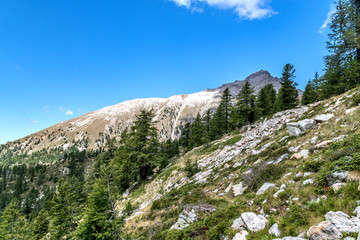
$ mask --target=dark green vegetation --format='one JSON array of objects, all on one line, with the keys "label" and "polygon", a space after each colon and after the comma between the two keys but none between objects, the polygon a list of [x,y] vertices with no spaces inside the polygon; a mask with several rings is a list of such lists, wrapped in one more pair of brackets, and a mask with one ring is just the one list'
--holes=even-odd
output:
[{"label": "dark green vegetation", "polygon": [[[268,118],[277,112],[295,107],[298,103],[294,68],[290,63],[283,68],[282,86],[277,95],[271,84],[263,88],[256,97],[250,85],[246,83],[238,96],[231,96],[228,89],[224,91],[221,103],[215,112],[208,111],[203,117],[199,113],[193,122],[185,124],[180,140],[159,143],[151,112],[143,111],[139,114],[133,126],[123,133],[120,141],[109,140],[106,149],[79,151],[74,147],[66,150],[58,149],[45,150],[28,155],[14,156],[9,149],[0,159],[0,239],[134,239],[125,228],[125,219],[138,207],[129,201],[121,214],[116,207],[116,203],[128,187],[141,186],[134,192],[140,196],[145,192],[144,186],[152,178],[168,178],[175,167],[166,168],[176,156],[199,146],[203,145],[199,153],[210,153],[235,143],[242,138],[235,133],[241,128],[263,118]],[[360,172],[360,139],[357,124],[349,133],[349,138],[318,152],[300,166],[302,170],[316,173],[317,185],[304,187],[300,189],[291,188],[276,199],[271,197],[272,192],[262,196],[255,196],[253,191],[257,189],[266,181],[279,181],[283,174],[294,168],[291,161],[278,166],[258,165],[252,172],[251,176],[240,178],[249,186],[245,194],[234,199],[220,199],[204,193],[203,188],[222,184],[220,168],[215,170],[220,174],[218,179],[211,179],[205,184],[188,184],[179,189],[174,189],[152,203],[148,219],[161,219],[165,223],[150,233],[143,232],[135,233],[137,238],[170,239],[219,239],[226,235],[231,237],[235,234],[230,227],[233,220],[243,211],[253,211],[262,206],[265,199],[269,199],[264,209],[265,213],[270,215],[269,223],[281,222],[281,227],[284,235],[293,235],[305,229],[327,211],[341,209],[350,214],[356,206],[355,200],[360,199],[357,182],[350,183],[337,192],[330,190],[331,174],[337,171],[349,171]],[[360,2],[357,0],[339,1],[332,23],[328,46],[330,53],[326,58],[326,71],[324,76],[316,76],[306,87],[302,101],[304,105],[342,93],[359,85],[360,81]],[[186,204],[215,204],[218,211],[204,216],[185,230],[168,230]],[[265,152],[253,157],[267,158],[276,157],[288,152],[279,142]],[[189,178],[200,171],[196,163],[187,161],[183,169]],[[250,235],[250,239],[271,239],[265,231]],[[211,142],[229,133],[236,135],[216,145]],[[355,93],[348,107],[360,104],[360,93]],[[326,195],[326,199],[319,202],[308,199],[321,194]],[[289,195],[300,198],[299,203],[291,202],[287,212]],[[234,169],[240,173],[246,172],[246,168]],[[253,205],[248,204],[249,199],[254,199]],[[0,146],[3,151],[5,146]]]}]

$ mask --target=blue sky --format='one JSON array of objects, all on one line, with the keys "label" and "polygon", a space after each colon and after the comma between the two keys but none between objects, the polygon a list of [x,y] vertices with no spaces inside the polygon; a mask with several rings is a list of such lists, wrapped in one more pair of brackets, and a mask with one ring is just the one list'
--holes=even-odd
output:
[{"label": "blue sky", "polygon": [[268,70],[272,75],[281,76],[282,67],[289,62],[295,65],[298,85],[302,89],[315,72],[323,70],[323,57],[326,53],[327,29],[320,29],[327,17],[332,1],[324,0],[161,0],[110,0],[106,1],[80,0],[76,1],[64,0],[41,1],[37,0],[12,0],[0,2],[0,107],[1,111],[0,124],[0,143],[14,140],[43,129],[59,122],[130,99],[150,97],[167,97],[178,94],[191,93],[219,86],[224,83],[240,80],[260,69]]}]

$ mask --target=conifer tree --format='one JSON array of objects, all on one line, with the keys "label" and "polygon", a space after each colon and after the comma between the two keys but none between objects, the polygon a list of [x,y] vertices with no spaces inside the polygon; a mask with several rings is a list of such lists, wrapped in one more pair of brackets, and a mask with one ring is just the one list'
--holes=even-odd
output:
[{"label": "conifer tree", "polygon": [[312,81],[309,81],[305,88],[305,90],[302,96],[302,104],[305,105],[313,103],[317,100],[317,96],[314,85]]},{"label": "conifer tree", "polygon": [[129,158],[133,163],[136,171],[138,175],[141,180],[145,180],[151,173],[152,169],[157,166],[161,162],[160,155],[160,145],[157,136],[157,130],[153,121],[154,115],[152,111],[141,110],[140,114],[136,116],[136,119],[133,126],[131,128],[128,139],[126,144],[128,149]]},{"label": "conifer tree", "polygon": [[194,121],[191,128],[191,133],[189,143],[190,148],[196,147],[201,145],[205,142],[205,138],[206,130],[201,118],[200,113],[198,113],[197,116]]},{"label": "conifer tree", "polygon": [[20,212],[16,207],[16,206],[15,202],[11,202],[6,208],[3,213],[1,217],[0,232],[0,239],[2,240],[15,239],[29,239],[29,228],[28,223],[26,219]]},{"label": "conifer tree", "polygon": [[276,112],[294,108],[298,103],[298,93],[296,87],[297,85],[298,84],[294,82],[295,74],[294,76],[295,71],[294,66],[290,64],[286,64],[283,69],[283,71],[281,81],[281,87],[277,95],[277,98],[274,105],[274,112]]},{"label": "conifer tree", "polygon": [[236,126],[246,125],[252,123],[255,119],[255,105],[256,97],[250,83],[247,80],[239,93],[237,97],[237,101],[234,108],[234,113],[232,114],[233,118],[233,122],[237,122]]},{"label": "conifer tree", "polygon": [[228,88],[226,88],[223,93],[220,104],[215,113],[213,117],[211,133],[211,139],[215,139],[219,137],[223,134],[229,132],[230,126],[230,122],[231,102],[231,96],[230,92]]},{"label": "conifer tree", "polygon": [[271,115],[273,111],[273,107],[276,99],[276,91],[273,86],[272,84],[267,84],[266,86],[261,89],[258,96],[256,106],[257,104],[257,109],[259,110],[260,114],[260,116],[267,116]]},{"label": "conifer tree", "polygon": [[120,239],[120,232],[119,228],[121,225],[121,219],[116,218],[116,212],[114,209],[113,202],[110,189],[110,184],[106,176],[102,174],[100,177],[95,180],[92,191],[88,198],[83,219],[79,225],[75,233],[76,239],[91,240],[104,239],[102,240]]}]

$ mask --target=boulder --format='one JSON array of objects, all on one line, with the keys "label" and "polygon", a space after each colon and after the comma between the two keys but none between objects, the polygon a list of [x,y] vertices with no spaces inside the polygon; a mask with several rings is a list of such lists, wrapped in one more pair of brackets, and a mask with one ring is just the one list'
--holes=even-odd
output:
[{"label": "boulder", "polygon": [[298,124],[296,123],[287,123],[287,128],[290,136],[297,136],[301,134],[302,132]]},{"label": "boulder", "polygon": [[233,191],[234,195],[235,196],[242,195],[247,188],[247,186],[244,186],[242,182],[239,182],[241,183],[232,186]]},{"label": "boulder", "polygon": [[326,212],[325,219],[330,222],[341,232],[349,233],[353,233],[358,232],[358,228],[357,228],[355,223],[351,221],[350,222],[350,217],[346,214],[340,211],[336,212],[331,211],[327,213]]},{"label": "boulder", "polygon": [[268,184],[267,182],[263,184],[261,188],[257,191],[256,195],[261,195],[265,193],[266,191],[272,188],[275,188],[276,186],[275,184],[269,183]]},{"label": "boulder", "polygon": [[247,231],[243,230],[241,231],[234,236],[233,240],[247,240],[247,237],[246,237],[249,233]]},{"label": "boulder", "polygon": [[232,225],[231,227],[235,230],[244,230],[245,224],[241,217],[238,218],[234,220]]},{"label": "boulder", "polygon": [[274,236],[279,237],[281,234],[281,232],[279,228],[278,229],[278,224],[276,223],[274,224],[273,224],[269,230],[269,234],[276,235]]},{"label": "boulder", "polygon": [[336,183],[332,185],[331,188],[331,189],[335,191],[335,192],[341,190],[339,189],[347,185],[346,184],[346,183]]},{"label": "boulder", "polygon": [[246,212],[241,214],[241,218],[242,218],[245,224],[247,229],[252,232],[257,232],[263,230],[266,226],[267,222],[268,222],[266,218],[261,215],[257,215],[254,213],[250,212]]},{"label": "boulder", "polygon": [[310,151],[308,150],[302,150],[299,152],[302,157],[304,158],[308,158],[310,154]]},{"label": "boulder", "polygon": [[355,210],[352,212],[356,215],[354,216],[360,217],[360,206],[357,206]]},{"label": "boulder", "polygon": [[324,122],[329,120],[334,117],[334,114],[330,113],[328,114],[322,114],[318,115],[315,117],[314,118],[315,121],[320,122]]},{"label": "boulder", "polygon": [[307,232],[307,236],[308,236],[310,240],[338,240],[342,239],[343,235],[335,226],[334,224],[333,224],[329,221],[326,221],[322,222],[317,225],[310,227],[310,228]]},{"label": "boulder", "polygon": [[290,159],[301,159],[303,156],[299,153],[294,153],[291,157]]},{"label": "boulder", "polygon": [[301,132],[305,132],[307,130],[313,129],[316,125],[316,124],[315,120],[311,119],[305,119],[300,121],[299,120],[298,124],[300,128],[303,131]]},{"label": "boulder", "polygon": [[333,140],[326,140],[328,141],[324,141],[320,143],[315,145],[316,150],[317,149],[321,149],[325,148],[329,146],[333,143]]}]

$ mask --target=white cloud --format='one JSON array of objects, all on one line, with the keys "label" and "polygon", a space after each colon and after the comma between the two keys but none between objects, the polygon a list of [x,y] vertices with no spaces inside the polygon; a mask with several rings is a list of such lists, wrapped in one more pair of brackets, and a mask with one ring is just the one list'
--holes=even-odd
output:
[{"label": "white cloud", "polygon": [[33,120],[32,123],[34,124],[38,124],[38,121],[37,120]]},{"label": "white cloud", "polygon": [[337,5],[333,4],[330,6],[330,10],[327,14],[327,18],[326,19],[321,26],[319,30],[319,32],[320,34],[324,32],[328,25],[329,26],[331,23],[332,17],[333,15],[336,11],[336,6]]},{"label": "white cloud", "polygon": [[68,112],[67,110],[65,114],[68,115],[73,115],[74,113],[70,110],[68,110]]},{"label": "white cloud", "polygon": [[169,0],[175,2],[179,6],[181,6],[192,9],[197,7],[195,6],[200,3],[205,3],[212,7],[216,7],[224,9],[234,9],[240,18],[241,19],[249,19],[247,20],[259,19],[269,17],[277,13],[269,5],[270,0]]},{"label": "white cloud", "polygon": [[60,111],[64,111],[64,108],[60,106],[59,109]]}]

